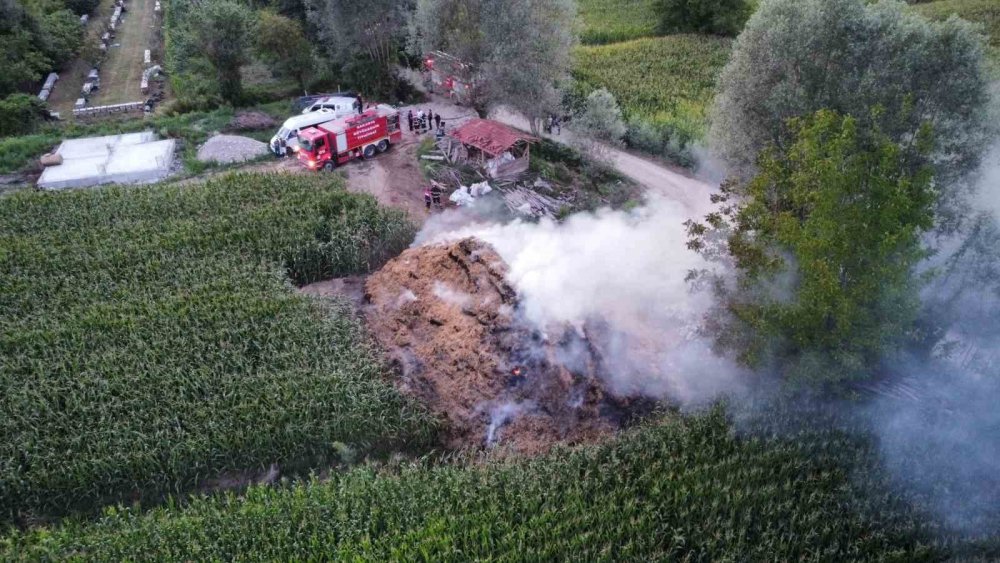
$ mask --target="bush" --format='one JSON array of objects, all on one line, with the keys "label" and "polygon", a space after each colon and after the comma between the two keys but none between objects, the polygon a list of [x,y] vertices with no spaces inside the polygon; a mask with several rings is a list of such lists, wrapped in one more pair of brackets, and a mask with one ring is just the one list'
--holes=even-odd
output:
[{"label": "bush", "polygon": [[584,111],[573,120],[573,128],[593,138],[610,142],[615,144],[620,143],[626,132],[626,128],[621,111],[613,95],[606,88],[601,88],[589,94],[584,105]]},{"label": "bush", "polygon": [[692,32],[728,36],[734,36],[739,34],[750,15],[751,9],[746,0],[660,0],[661,17],[658,31],[664,34]]},{"label": "bush", "polygon": [[33,132],[38,124],[44,120],[46,113],[44,104],[35,97],[25,94],[11,94],[0,101],[0,137],[23,135]]}]

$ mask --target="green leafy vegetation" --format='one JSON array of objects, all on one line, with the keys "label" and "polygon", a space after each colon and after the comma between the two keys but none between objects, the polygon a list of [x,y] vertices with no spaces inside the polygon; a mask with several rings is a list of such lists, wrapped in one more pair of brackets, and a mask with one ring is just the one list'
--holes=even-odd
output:
[{"label": "green leafy vegetation", "polygon": [[957,19],[931,23],[899,2],[868,3],[861,0],[774,0],[763,3],[751,17],[720,77],[712,122],[714,147],[743,177],[751,173],[759,153],[771,145],[785,150],[794,136],[786,125],[789,119],[828,109],[856,118],[863,126],[878,129],[900,144],[913,136],[925,120],[933,123],[935,136],[935,176],[943,191],[942,206],[957,208],[954,180],[978,168],[983,147],[989,145],[988,80],[984,65],[981,39],[971,24]]},{"label": "green leafy vegetation", "polygon": [[618,42],[656,35],[658,20],[658,0],[582,0],[578,2],[581,26],[580,39],[582,43],[594,45]]},{"label": "green leafy vegetation", "polygon": [[716,78],[728,59],[731,41],[724,38],[695,35],[674,35],[665,37],[649,38],[602,46],[582,46],[576,49],[573,75],[581,96],[603,87],[612,93],[622,109],[629,126],[626,142],[631,146],[659,154],[665,153],[681,158],[690,142],[703,136],[707,126],[707,113],[713,97]]},{"label": "green leafy vegetation", "polygon": [[931,19],[940,20],[946,19],[954,14],[966,20],[983,25],[984,31],[989,38],[989,54],[994,78],[1000,78],[1000,3],[990,0],[940,0],[916,5],[912,8],[922,15]]},{"label": "green leafy vegetation", "polygon": [[48,73],[66,65],[79,50],[82,42],[83,29],[78,15],[87,13],[97,5],[97,0],[82,0],[78,2],[65,2],[58,0],[8,0],[0,4],[0,98],[31,87]]},{"label": "green leafy vegetation", "polygon": [[662,33],[672,33],[685,32],[732,36],[738,35],[754,8],[749,0],[659,0],[658,7],[660,14],[660,20],[658,30]]},{"label": "green leafy vegetation", "polygon": [[[14,535],[4,545],[7,557],[119,560],[147,559],[286,560],[326,559],[351,560],[594,560],[791,561],[812,559],[933,561],[956,552],[956,544],[933,543],[920,515],[887,489],[868,442],[843,431],[809,428],[783,438],[782,433],[739,435],[719,412],[668,420],[624,436],[610,444],[553,454],[538,460],[472,465],[365,467],[287,488],[254,487],[245,494],[195,499],[186,507],[171,505],[145,513],[129,509],[112,510],[96,523],[68,522],[60,527]],[[777,427],[785,422],[776,416],[766,424]]]},{"label": "green leafy vegetation", "polygon": [[401,212],[380,209],[371,197],[346,193],[338,179],[269,175],[231,175],[192,186],[117,187],[60,193],[17,192],[0,200],[0,408],[5,413],[0,422],[0,519],[21,521],[99,506],[103,501],[153,499],[167,492],[179,493],[224,473],[258,469],[277,462],[289,470],[337,461],[344,444],[363,451],[419,447],[430,439],[433,426],[421,409],[404,400],[385,379],[386,367],[353,317],[338,306],[324,307],[292,292],[287,276],[298,283],[369,271],[410,244],[414,230]]},{"label": "green leafy vegetation", "polygon": [[[894,143],[879,131],[864,130],[855,119],[824,110],[790,124],[797,140],[786,152],[768,151],[760,158],[758,175],[745,187],[727,184],[722,200],[734,202],[708,217],[708,225],[690,224],[693,239],[690,246],[712,257],[719,255],[712,241],[724,236],[724,256],[734,264],[738,278],[734,289],[725,284],[715,284],[724,314],[712,322],[718,343],[735,351],[743,362],[753,367],[777,366],[782,376],[813,388],[846,380],[874,377],[883,358],[899,350],[915,334],[922,278],[916,274],[917,264],[929,255],[920,238],[933,227],[935,197],[930,166],[913,167],[908,149]],[[913,141],[925,158],[931,147],[930,127],[924,127]]]},{"label": "green leafy vegetation", "polygon": [[293,79],[301,91],[305,91],[316,65],[312,46],[299,22],[268,10],[263,10],[259,14],[254,31],[254,41],[256,50],[261,59],[267,63],[275,75],[287,77]]}]

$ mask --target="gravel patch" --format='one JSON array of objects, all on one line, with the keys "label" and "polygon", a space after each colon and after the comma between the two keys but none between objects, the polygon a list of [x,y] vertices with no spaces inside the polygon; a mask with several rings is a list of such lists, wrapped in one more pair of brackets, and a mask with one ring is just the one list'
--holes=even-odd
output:
[{"label": "gravel patch", "polygon": [[197,155],[198,160],[204,162],[215,161],[222,164],[252,160],[268,154],[269,150],[265,143],[246,137],[230,135],[216,135],[207,140],[199,149]]}]

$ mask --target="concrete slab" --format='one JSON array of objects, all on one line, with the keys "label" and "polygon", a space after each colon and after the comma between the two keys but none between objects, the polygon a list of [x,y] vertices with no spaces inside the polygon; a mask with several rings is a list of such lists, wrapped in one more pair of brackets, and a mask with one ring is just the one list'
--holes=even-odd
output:
[{"label": "concrete slab", "polygon": [[170,173],[175,147],[175,140],[156,141],[153,132],[144,132],[64,141],[56,151],[63,157],[63,164],[45,168],[38,182],[39,187],[45,189],[58,189],[114,183],[147,183],[161,180]]}]

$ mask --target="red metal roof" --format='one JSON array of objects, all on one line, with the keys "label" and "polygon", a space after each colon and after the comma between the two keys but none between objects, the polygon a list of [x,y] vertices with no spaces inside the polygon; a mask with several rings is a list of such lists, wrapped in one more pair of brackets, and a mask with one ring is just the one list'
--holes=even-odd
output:
[{"label": "red metal roof", "polygon": [[499,122],[483,119],[473,119],[454,130],[451,135],[463,144],[475,147],[492,156],[500,155],[520,141],[535,142],[537,138],[509,127]]}]

